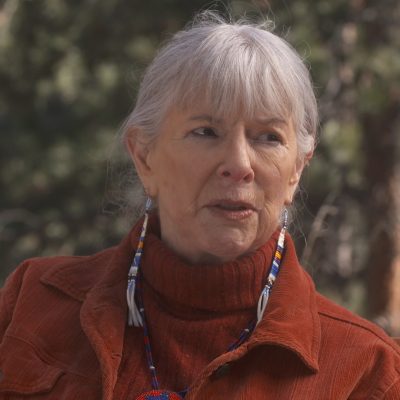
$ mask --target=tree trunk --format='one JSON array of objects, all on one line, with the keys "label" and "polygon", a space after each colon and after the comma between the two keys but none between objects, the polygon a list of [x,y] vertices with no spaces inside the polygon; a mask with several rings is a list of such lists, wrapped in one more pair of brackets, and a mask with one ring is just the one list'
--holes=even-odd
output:
[{"label": "tree trunk", "polygon": [[397,128],[400,120],[400,107],[397,101],[393,101],[388,108],[377,114],[367,114],[362,117],[365,157],[366,155],[365,173],[369,195],[365,203],[365,213],[369,230],[369,255],[367,261],[369,311],[372,318],[386,329],[390,335],[400,336],[400,180],[398,152],[399,133]]}]

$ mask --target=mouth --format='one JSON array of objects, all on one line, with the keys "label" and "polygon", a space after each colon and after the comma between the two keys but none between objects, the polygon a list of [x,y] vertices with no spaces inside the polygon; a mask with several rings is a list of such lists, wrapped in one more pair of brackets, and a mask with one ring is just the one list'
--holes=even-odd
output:
[{"label": "mouth", "polygon": [[234,211],[255,210],[255,208],[252,204],[244,202],[236,201],[224,200],[220,200],[211,204],[212,207],[216,207],[221,209]]},{"label": "mouth", "polygon": [[256,207],[252,204],[247,202],[227,200],[218,200],[209,204],[208,208],[219,215],[229,219],[235,219],[233,220],[244,219],[250,217],[253,213],[257,211]]}]

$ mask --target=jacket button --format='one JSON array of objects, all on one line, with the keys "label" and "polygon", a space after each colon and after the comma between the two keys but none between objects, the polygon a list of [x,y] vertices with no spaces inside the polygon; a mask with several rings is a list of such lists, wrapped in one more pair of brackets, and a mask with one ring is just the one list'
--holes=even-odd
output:
[{"label": "jacket button", "polygon": [[213,372],[212,377],[214,379],[219,379],[226,375],[229,371],[231,367],[230,364],[231,363],[225,363],[220,366]]}]

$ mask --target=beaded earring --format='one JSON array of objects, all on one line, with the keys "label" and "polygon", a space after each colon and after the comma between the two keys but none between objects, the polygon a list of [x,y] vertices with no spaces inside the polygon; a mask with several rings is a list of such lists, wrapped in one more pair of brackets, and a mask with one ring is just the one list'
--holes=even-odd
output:
[{"label": "beaded earring", "polygon": [[268,303],[270,292],[278,274],[280,267],[281,260],[284,247],[285,234],[287,229],[288,221],[288,212],[286,207],[283,212],[283,222],[278,241],[274,257],[268,277],[267,282],[263,289],[259,298],[257,309],[257,325],[262,320],[266,307]]},{"label": "beaded earring", "polygon": [[129,309],[128,316],[128,326],[143,327],[143,322],[141,313],[136,303],[135,298],[135,294],[137,286],[137,282],[140,263],[143,252],[144,241],[146,233],[149,215],[151,209],[152,203],[151,199],[148,197],[146,201],[144,219],[142,228],[138,244],[128,275],[127,299],[128,309]]}]

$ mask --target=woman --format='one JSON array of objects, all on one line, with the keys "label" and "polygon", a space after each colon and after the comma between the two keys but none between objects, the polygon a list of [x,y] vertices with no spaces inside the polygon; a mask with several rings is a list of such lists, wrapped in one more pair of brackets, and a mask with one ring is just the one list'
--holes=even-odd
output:
[{"label": "woman", "polygon": [[293,49],[284,41],[262,27],[241,23],[227,23],[215,15],[205,12],[189,28],[176,34],[158,54],[144,76],[135,108],[125,124],[123,138],[147,196],[145,215],[120,245],[89,257],[59,257],[27,260],[11,275],[0,295],[0,399],[180,399],[400,399],[400,350],[380,329],[334,304],[317,293],[310,278],[298,263],[292,240],[287,232],[287,210],[291,205],[304,167],[311,158],[315,144],[317,121],[316,103],[307,69]]}]

